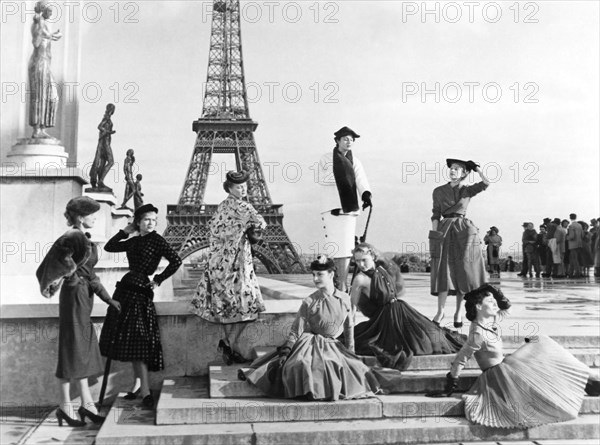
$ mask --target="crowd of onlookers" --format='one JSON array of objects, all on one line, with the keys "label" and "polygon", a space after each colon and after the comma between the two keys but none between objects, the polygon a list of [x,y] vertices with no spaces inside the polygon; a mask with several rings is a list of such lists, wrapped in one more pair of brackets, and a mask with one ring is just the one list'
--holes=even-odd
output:
[{"label": "crowd of onlookers", "polygon": [[[590,224],[578,219],[576,214],[570,214],[570,220],[557,218],[545,218],[536,232],[533,222],[524,222],[522,239],[523,259],[519,276],[540,277],[564,278],[569,277],[575,278],[589,275],[589,269],[594,267],[594,276],[600,277],[600,261],[599,232],[600,218],[591,219]],[[502,260],[499,255],[502,238],[497,227],[492,226],[483,239],[486,247],[488,269],[490,273],[499,275],[501,266],[504,271],[513,271],[518,270],[519,264],[514,261],[511,255],[506,260]]]},{"label": "crowd of onlookers", "polygon": [[523,223],[522,245],[524,254],[521,272],[517,275],[533,277],[533,271],[536,277],[544,277],[563,278],[568,277],[575,278],[589,275],[589,268],[594,267],[594,276],[600,276],[600,265],[597,257],[600,255],[600,250],[598,246],[599,236],[599,222],[600,218],[591,220],[589,225],[583,220],[577,220],[577,215],[573,213],[569,215],[570,220],[557,218],[544,218],[543,222],[536,231],[532,222]]}]

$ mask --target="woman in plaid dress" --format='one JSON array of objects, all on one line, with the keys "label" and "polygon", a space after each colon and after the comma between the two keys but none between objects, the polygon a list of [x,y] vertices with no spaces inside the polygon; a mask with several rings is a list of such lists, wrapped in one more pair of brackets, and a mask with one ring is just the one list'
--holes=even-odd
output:
[{"label": "woman in plaid dress", "polygon": [[[116,310],[109,309],[102,331],[100,341],[100,348],[103,355],[115,360],[132,362],[135,379],[134,386],[125,398],[134,399],[141,393],[144,405],[151,407],[155,404],[148,385],[148,371],[158,371],[164,369],[159,327],[153,301],[153,289],[175,273],[181,264],[181,260],[177,254],[161,236],[155,232],[158,209],[149,203],[135,210],[134,222],[118,232],[115,236],[108,241],[104,248],[107,252],[126,252],[130,270],[117,285],[113,298],[121,303],[122,309],[120,315]],[[156,274],[152,280],[147,277],[154,273],[163,257],[170,263],[161,274]],[[137,231],[138,235],[128,238]]]}]

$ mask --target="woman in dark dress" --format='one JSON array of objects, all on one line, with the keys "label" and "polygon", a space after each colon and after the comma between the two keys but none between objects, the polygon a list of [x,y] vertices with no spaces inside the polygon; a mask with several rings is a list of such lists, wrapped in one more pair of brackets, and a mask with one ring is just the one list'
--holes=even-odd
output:
[{"label": "woman in dark dress", "polygon": [[472,387],[463,395],[465,415],[471,422],[497,428],[528,428],[549,423],[565,421],[576,418],[581,408],[584,395],[598,396],[600,392],[600,378],[570,353],[549,337],[541,335],[530,339],[515,352],[504,357],[502,349],[502,338],[497,322],[498,317],[503,318],[511,305],[502,292],[489,284],[485,284],[465,295],[466,316],[471,322],[468,340],[458,353],[447,376],[447,383],[444,391],[435,391],[425,395],[432,397],[447,397],[457,389],[460,372],[473,354],[483,372]]},{"label": "woman in dark dress", "polygon": [[[103,366],[94,326],[90,318],[93,306],[93,295],[97,295],[117,313],[120,309],[119,301],[112,300],[93,270],[98,260],[97,248],[89,239],[89,234],[82,231],[93,227],[96,219],[96,213],[100,208],[100,204],[88,197],[75,197],[68,202],[65,213],[68,225],[73,227],[56,241],[44,259],[36,272],[42,295],[51,298],[62,285],[59,298],[59,327],[58,360],[56,375],[60,382],[61,402],[55,414],[61,427],[64,420],[71,426],[85,426],[85,416],[98,424],[105,419],[99,416],[91,395],[87,378],[102,374]],[[75,420],[70,395],[70,382],[73,378],[80,389],[81,405],[78,411],[81,421]]]},{"label": "woman in dark dress", "polygon": [[[154,372],[164,369],[163,357],[158,322],[155,307],[153,303],[153,289],[175,273],[181,264],[181,260],[177,254],[161,236],[155,232],[158,209],[151,204],[145,204],[135,211],[133,223],[124,228],[108,241],[104,248],[107,252],[126,252],[130,270],[117,284],[113,299],[120,301],[122,308],[121,313],[109,309],[101,334],[100,348],[103,355],[115,360],[132,362],[135,380],[132,390],[124,397],[134,400],[140,393],[144,406],[151,407],[155,404],[149,388],[148,371]],[[161,274],[156,274],[151,281],[148,276],[154,273],[163,257],[170,263]],[[138,235],[128,238],[132,234],[137,231]]]},{"label": "woman in dark dress", "polygon": [[[450,182],[433,190],[432,229],[429,233],[430,251],[432,267],[430,279],[431,283],[431,294],[438,297],[438,310],[432,321],[439,324],[444,317],[444,310],[448,294],[456,294],[456,305],[454,317],[454,327],[461,328],[462,296],[479,286],[486,281],[485,269],[478,229],[465,215],[471,198],[488,188],[490,183],[476,162],[453,159],[446,159],[449,170]],[[477,172],[482,181],[472,185],[465,185],[464,181],[471,170]]]},{"label": "woman in dark dress", "polygon": [[352,302],[369,320],[356,325],[354,330],[355,348],[357,355],[375,355],[382,366],[402,370],[407,368],[414,355],[451,354],[459,351],[467,337],[441,327],[427,318],[401,299],[405,292],[403,278],[397,266],[381,257],[373,246],[367,243],[359,243],[353,252],[356,265],[360,271],[354,278],[351,293]]},{"label": "woman in dark dress", "polygon": [[[352,329],[353,321],[350,299],[347,294],[338,290],[334,285],[335,266],[333,261],[321,254],[311,265],[313,280],[318,289],[303,301],[293,324],[286,343],[275,352],[257,360],[251,365],[254,369],[245,374],[241,369],[238,375],[242,380],[247,380],[258,387],[269,396],[292,398],[300,397],[315,400],[355,399],[372,396],[380,388],[376,378],[369,369],[354,353]],[[345,345],[335,339],[344,333]]]}]

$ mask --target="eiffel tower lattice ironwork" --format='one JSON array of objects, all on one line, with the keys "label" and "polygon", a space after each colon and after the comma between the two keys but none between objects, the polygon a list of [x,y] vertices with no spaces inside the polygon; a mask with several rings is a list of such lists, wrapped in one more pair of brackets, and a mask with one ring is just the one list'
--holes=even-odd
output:
[{"label": "eiffel tower lattice ironwork", "polygon": [[266,220],[267,226],[261,242],[252,246],[254,255],[263,263],[269,273],[286,273],[305,270],[303,263],[283,227],[281,205],[272,203],[260,162],[253,134],[258,124],[250,118],[244,76],[240,23],[240,9],[239,0],[214,0],[213,9],[208,68],[202,117],[193,123],[193,129],[197,136],[189,168],[178,204],[167,206],[167,227],[163,235],[171,246],[184,258],[208,246],[208,224],[218,206],[204,204],[204,196],[214,154],[234,154],[237,170],[244,169],[250,173],[248,184],[248,200]]}]

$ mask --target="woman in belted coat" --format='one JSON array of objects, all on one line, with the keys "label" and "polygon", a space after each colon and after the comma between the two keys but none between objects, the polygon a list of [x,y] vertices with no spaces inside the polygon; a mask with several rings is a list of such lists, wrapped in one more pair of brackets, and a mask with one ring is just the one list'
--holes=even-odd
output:
[{"label": "woman in belted coat", "polygon": [[[431,294],[438,297],[438,310],[432,321],[440,323],[444,316],[444,307],[449,293],[456,295],[456,307],[454,317],[454,327],[458,328],[462,327],[461,315],[462,299],[466,293],[478,287],[485,282],[485,267],[478,230],[472,221],[466,218],[466,210],[472,197],[487,189],[490,183],[476,162],[454,159],[446,159],[449,170],[450,182],[433,190],[433,200],[432,229],[429,234],[431,262]],[[465,185],[464,181],[470,171],[477,171],[482,181],[472,185]]]},{"label": "woman in belted coat", "polygon": [[[98,260],[97,246],[90,241],[90,234],[83,231],[93,227],[100,204],[91,198],[82,196],[71,199],[66,206],[65,216],[68,224],[72,229],[63,234],[54,244],[40,265],[36,273],[42,295],[48,298],[52,297],[60,287],[59,310],[58,361],[55,375],[60,381],[61,403],[55,414],[61,427],[64,421],[71,426],[85,426],[85,417],[89,418],[96,423],[101,423],[105,418],[99,416],[91,395],[87,378],[102,374],[103,366],[94,326],[90,318],[93,306],[94,294],[112,307],[115,312],[120,311],[120,303],[112,299],[93,270]],[[78,411],[81,421],[73,419],[74,413],[70,395],[70,380],[76,381],[80,391],[81,405]]]}]

